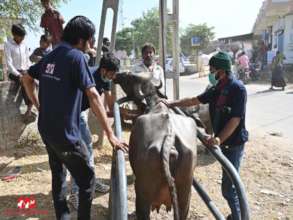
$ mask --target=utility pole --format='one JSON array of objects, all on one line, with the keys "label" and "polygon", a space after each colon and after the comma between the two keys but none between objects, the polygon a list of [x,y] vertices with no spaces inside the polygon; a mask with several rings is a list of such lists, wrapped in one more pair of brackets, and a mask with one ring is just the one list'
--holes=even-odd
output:
[{"label": "utility pole", "polygon": [[165,0],[160,0],[160,36],[161,66],[162,64],[164,69],[165,67],[166,47],[167,39],[166,35],[167,31],[167,27],[169,23],[171,25],[172,33],[172,46],[173,66],[173,98],[175,99],[179,99],[179,75],[180,77],[179,68],[179,0],[173,0],[172,13],[167,16],[167,1]]}]

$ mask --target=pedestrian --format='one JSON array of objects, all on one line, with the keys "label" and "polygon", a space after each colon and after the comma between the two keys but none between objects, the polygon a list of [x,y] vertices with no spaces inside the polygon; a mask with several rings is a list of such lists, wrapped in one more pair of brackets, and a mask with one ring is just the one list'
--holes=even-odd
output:
[{"label": "pedestrian", "polygon": [[12,35],[12,39],[9,38],[4,45],[4,53],[6,64],[8,68],[8,77],[18,85],[21,86],[21,93],[25,103],[27,107],[26,111],[24,115],[24,122],[26,123],[31,122],[35,120],[36,116],[34,112],[32,112],[32,103],[28,97],[22,85],[22,79],[24,74],[28,69],[30,65],[29,56],[29,50],[27,46],[24,41],[26,33],[25,28],[20,24],[14,24],[11,29]]},{"label": "pedestrian", "polygon": [[[97,90],[100,95],[105,94],[105,99],[108,105],[109,110],[108,115],[113,115],[114,98],[111,93],[111,82],[115,75],[119,71],[120,65],[120,61],[111,53],[107,53],[101,58],[100,62],[99,67],[92,67],[91,72],[95,81],[96,86],[95,86]],[[81,138],[86,146],[88,150],[90,159],[90,166],[94,168],[94,160],[92,139],[91,136],[92,136],[87,122],[88,114],[87,110],[90,106],[89,105],[88,98],[84,94],[82,105],[82,111],[80,119],[80,126]],[[76,210],[78,207],[78,187],[76,183],[72,177],[71,182],[72,186],[71,193],[69,197],[69,201]],[[96,192],[105,193],[109,192],[109,186],[104,184],[96,178]]]},{"label": "pedestrian", "polygon": [[244,72],[249,70],[249,58],[244,51],[239,55],[237,62],[239,66],[239,67],[243,72],[244,70]]},{"label": "pedestrian", "polygon": [[[39,116],[38,125],[39,131],[47,149],[52,176],[52,192],[55,210],[56,218],[58,220],[70,219],[70,213],[66,199],[66,168],[68,169],[75,180],[79,188],[78,220],[86,220],[90,219],[91,211],[91,205],[95,190],[95,174],[93,169],[89,162],[89,155],[86,147],[81,139],[80,130],[80,115],[82,108],[82,102],[83,94],[86,94],[92,110],[101,123],[110,142],[114,149],[118,149],[127,150],[127,145],[119,140],[114,134],[107,120],[107,116],[99,95],[95,87],[95,83],[85,59],[84,53],[89,43],[94,36],[95,32],[94,24],[87,18],[83,16],[76,16],[69,21],[64,30],[62,41],[58,47],[36,64],[31,67],[25,75],[23,80],[26,90],[35,106],[39,109]],[[39,95],[37,97],[34,91],[35,85],[34,79],[39,79]]]},{"label": "pedestrian", "polygon": [[40,61],[41,59],[52,51],[51,42],[51,40],[49,36],[47,35],[42,35],[40,39],[40,46],[34,50],[35,51],[31,54],[30,59],[31,62],[36,63]]},{"label": "pedestrian", "polygon": [[[208,146],[219,145],[223,153],[234,166],[237,171],[239,172],[241,162],[244,152],[244,146],[248,139],[248,132],[245,126],[245,119],[247,95],[246,89],[242,82],[236,79],[231,72],[231,61],[229,55],[223,52],[219,52],[211,58],[209,62],[211,75],[218,82],[213,86],[202,94],[196,97],[184,99],[172,102],[161,100],[170,106],[177,106],[184,107],[202,104],[209,104],[209,110],[211,118],[214,135],[207,138],[206,143]],[[235,188],[228,176],[223,169],[222,174],[222,193],[225,199],[226,199],[231,210],[231,214],[226,218],[229,220],[240,220],[240,209],[239,200],[237,196]]]},{"label": "pedestrian", "polygon": [[110,52],[110,43],[109,38],[105,37],[104,37],[102,41],[102,54],[104,54],[108,52]]},{"label": "pedestrian", "polygon": [[163,94],[165,94],[165,86],[164,88],[165,83],[165,79],[164,72],[161,66],[157,64],[154,60],[155,51],[155,47],[151,44],[147,43],[142,47],[141,51],[142,57],[142,61],[133,67],[132,71],[134,75],[135,74],[139,75],[140,73],[147,72],[151,73],[152,77],[152,81],[156,86],[158,85],[160,89],[158,90]]},{"label": "pedestrian", "polygon": [[42,15],[41,20],[40,26],[45,29],[45,35],[50,35],[52,38],[52,45],[54,49],[61,40],[63,29],[64,19],[62,15],[55,9],[53,7],[50,0],[41,0],[41,3],[45,10],[44,14]]},{"label": "pedestrian", "polygon": [[270,90],[271,89],[272,91],[273,87],[282,87],[282,90],[285,90],[286,84],[284,77],[283,64],[284,59],[286,59],[286,57],[279,51],[277,51],[276,55],[273,59],[272,64],[272,71],[271,86]]}]

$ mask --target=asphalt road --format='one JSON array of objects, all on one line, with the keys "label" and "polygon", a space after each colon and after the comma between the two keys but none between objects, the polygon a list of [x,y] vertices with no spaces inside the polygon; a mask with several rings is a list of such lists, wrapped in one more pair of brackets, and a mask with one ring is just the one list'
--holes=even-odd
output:
[{"label": "asphalt road", "polygon": [[[263,84],[251,83],[246,85],[248,96],[247,110],[246,125],[249,131],[249,132],[260,131],[280,136],[293,141],[293,85],[288,85],[285,91],[273,91],[269,90],[270,84]],[[208,77],[198,78],[194,75],[188,76],[180,77],[180,98],[199,95],[204,90],[208,83]],[[167,96],[172,99],[173,95],[173,83],[171,79],[167,79]]]}]

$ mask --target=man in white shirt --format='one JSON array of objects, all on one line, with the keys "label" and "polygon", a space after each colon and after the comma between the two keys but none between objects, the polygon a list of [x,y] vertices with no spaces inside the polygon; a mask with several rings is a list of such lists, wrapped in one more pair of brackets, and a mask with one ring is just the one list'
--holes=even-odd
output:
[{"label": "man in white shirt", "polygon": [[[8,70],[8,75],[10,79],[21,85],[22,81],[23,74],[28,70],[30,65],[29,56],[29,52],[28,48],[23,41],[25,37],[26,33],[24,27],[20,24],[13,24],[11,30],[13,38],[6,41],[4,45],[4,51],[5,59]],[[21,87],[21,92],[23,96],[25,104],[27,105],[27,110],[24,116],[25,121],[34,119],[34,116],[32,113],[32,104],[27,95],[23,87]]]},{"label": "man in white shirt", "polygon": [[143,72],[150,72],[152,75],[154,84],[160,84],[161,82],[160,92],[165,95],[165,91],[164,87],[165,83],[165,79],[164,72],[161,66],[160,66],[155,62],[154,61],[155,49],[153,45],[149,43],[146,43],[142,48],[141,52],[142,54],[142,62],[134,66],[134,68],[132,70],[133,74],[139,74]]}]

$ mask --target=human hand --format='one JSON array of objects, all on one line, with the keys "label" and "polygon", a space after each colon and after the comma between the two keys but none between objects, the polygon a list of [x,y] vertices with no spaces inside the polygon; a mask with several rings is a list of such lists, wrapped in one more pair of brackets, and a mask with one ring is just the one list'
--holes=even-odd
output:
[{"label": "human hand", "polygon": [[118,139],[115,135],[111,135],[109,138],[109,141],[112,146],[114,150],[119,150],[119,149],[126,153],[128,150],[128,146],[125,142]]},{"label": "human hand", "polygon": [[205,142],[208,147],[219,146],[221,143],[221,141],[219,137],[208,136],[205,141]]}]

